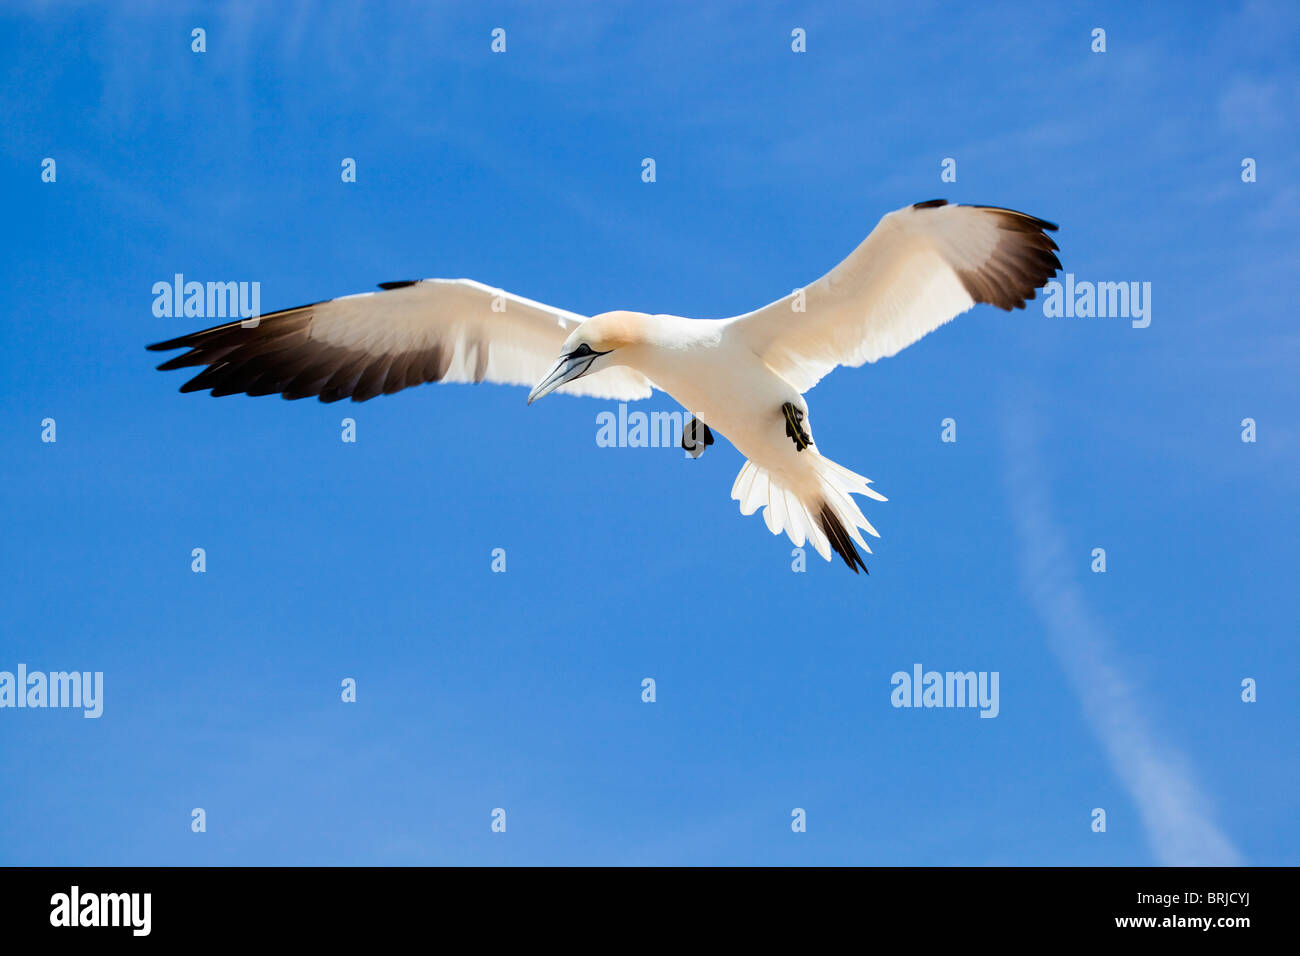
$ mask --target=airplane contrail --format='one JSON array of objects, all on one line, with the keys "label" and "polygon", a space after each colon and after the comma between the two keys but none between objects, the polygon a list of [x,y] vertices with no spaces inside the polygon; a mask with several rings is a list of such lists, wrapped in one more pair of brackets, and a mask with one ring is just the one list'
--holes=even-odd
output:
[{"label": "airplane contrail", "polygon": [[1047,643],[1062,666],[1081,703],[1086,718],[1100,740],[1115,772],[1135,803],[1150,845],[1161,864],[1179,866],[1240,865],[1243,861],[1238,851],[1211,819],[1209,798],[1197,786],[1187,760],[1170,742],[1161,742],[1151,728],[1103,624],[1095,618],[1074,576],[1082,559],[1067,550],[1063,535],[1052,516],[1046,484],[1037,455],[1035,421],[1023,401],[1004,423],[1008,466],[1007,481],[1020,546],[1023,584],[1046,629]]},{"label": "airplane contrail", "polygon": [[698,416],[684,432],[693,452],[713,443],[711,428],[719,429],[747,459],[732,488],[732,496],[747,516],[762,506],[767,528],[802,547],[806,539],[829,562],[832,548],[855,573],[867,568],[854,543],[871,553],[859,530],[880,537],[850,496],[857,494],[884,501],[865,478],[821,456],[813,439],[806,392],[838,365],[857,366],[889,357],[978,303],[1020,309],[1061,267],[1048,231],[1056,225],[1014,210],[930,200],[889,213],[851,254],[824,277],[756,311],[720,321],[615,311],[588,318],[462,278],[381,283],[382,292],[348,296],[208,329],[149,346],[153,350],[189,349],[158,368],[206,367],[180,391],[211,389],[212,396],[240,394],[361,401],[430,381],[534,384],[528,403],[553,391],[628,401],[648,397],[658,387]]}]

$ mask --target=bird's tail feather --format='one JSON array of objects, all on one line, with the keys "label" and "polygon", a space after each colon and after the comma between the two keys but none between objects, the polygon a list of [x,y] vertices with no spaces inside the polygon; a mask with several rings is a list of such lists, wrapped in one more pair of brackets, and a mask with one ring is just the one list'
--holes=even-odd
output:
[{"label": "bird's tail feather", "polygon": [[823,457],[813,447],[804,450],[801,462],[812,466],[811,473],[798,480],[775,474],[749,460],[742,468],[733,486],[731,497],[739,501],[742,514],[750,515],[762,506],[764,520],[772,534],[785,532],[796,546],[802,547],[806,540],[828,561],[833,549],[854,572],[867,569],[854,543],[871,552],[858,530],[863,530],[875,537],[880,537],[850,495],[861,494],[883,502],[888,499],[871,489],[869,480]]}]

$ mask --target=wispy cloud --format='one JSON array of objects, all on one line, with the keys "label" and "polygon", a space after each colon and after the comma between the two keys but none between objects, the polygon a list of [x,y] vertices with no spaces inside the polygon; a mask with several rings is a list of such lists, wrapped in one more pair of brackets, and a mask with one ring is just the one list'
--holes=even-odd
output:
[{"label": "wispy cloud", "polygon": [[1148,840],[1159,862],[1165,865],[1237,865],[1243,862],[1237,849],[1212,820],[1209,799],[1199,788],[1186,759],[1171,742],[1158,739],[1140,705],[1139,694],[1102,622],[1093,614],[1075,577],[1084,557],[1068,552],[1064,534],[1053,516],[1047,482],[1037,451],[1037,424],[1031,412],[1020,410],[1004,415],[1005,450],[1008,463],[1007,481],[1021,554],[1023,585],[1043,623],[1048,644],[1060,662],[1079,699],[1087,719],[1105,749],[1110,762],[1138,809]]}]

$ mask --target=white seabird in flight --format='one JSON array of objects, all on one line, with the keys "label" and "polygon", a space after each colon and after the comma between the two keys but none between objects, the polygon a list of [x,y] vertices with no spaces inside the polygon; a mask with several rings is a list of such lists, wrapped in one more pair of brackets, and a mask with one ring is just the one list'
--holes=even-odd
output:
[{"label": "white seabird in flight", "polygon": [[858,529],[879,537],[850,495],[858,494],[884,501],[865,478],[821,456],[813,440],[806,392],[838,365],[859,366],[894,354],[978,303],[1018,309],[1061,267],[1048,231],[1056,225],[1014,210],[932,201],[890,212],[847,258],[819,280],[755,311],[719,321],[615,311],[588,318],[464,279],[382,283],[380,292],[347,296],[262,316],[256,323],[236,321],[149,346],[151,350],[189,349],[158,369],[207,366],[180,391],[211,389],[212,396],[281,394],[285,399],[366,400],[426,382],[490,382],[533,386],[528,404],[553,391],[625,401],[647,398],[658,387],[694,414],[682,444],[701,453],[717,428],[747,457],[731,493],[746,516],[761,507],[771,533],[785,532],[798,547],[807,540],[828,561],[832,548],[854,572],[867,569],[854,543],[871,553]]}]

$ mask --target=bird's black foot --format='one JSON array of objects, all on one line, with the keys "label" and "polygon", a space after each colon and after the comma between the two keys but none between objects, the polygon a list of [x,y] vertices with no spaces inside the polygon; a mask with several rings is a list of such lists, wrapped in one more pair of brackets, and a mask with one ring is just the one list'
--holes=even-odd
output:
[{"label": "bird's black foot", "polygon": [[686,425],[683,430],[681,445],[693,458],[699,458],[703,453],[706,447],[714,443],[714,439],[710,429],[706,424],[693,417]]},{"label": "bird's black foot", "polygon": [[782,405],[782,409],[786,422],[785,434],[793,441],[797,451],[801,451],[813,445],[813,443],[809,434],[802,426],[805,416],[804,412],[797,408],[793,403],[787,402]]}]

